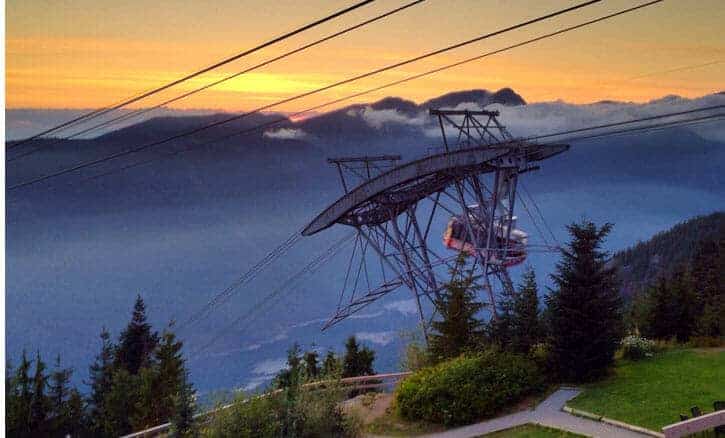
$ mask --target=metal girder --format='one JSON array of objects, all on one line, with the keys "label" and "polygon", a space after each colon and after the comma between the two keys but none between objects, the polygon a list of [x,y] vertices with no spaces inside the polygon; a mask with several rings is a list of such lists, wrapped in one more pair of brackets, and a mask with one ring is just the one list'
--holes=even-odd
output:
[{"label": "metal girder", "polygon": [[[481,300],[496,318],[496,302],[494,282],[507,293],[513,293],[513,285],[507,270],[507,257],[512,248],[512,235],[516,189],[519,175],[533,168],[530,163],[543,160],[568,150],[568,144],[541,145],[515,140],[497,119],[497,111],[465,111],[431,110],[431,114],[438,117],[445,151],[404,164],[387,171],[376,167],[381,173],[373,177],[370,171],[373,161],[396,160],[397,156],[368,157],[333,159],[328,161],[338,166],[345,194],[319,214],[301,233],[308,237],[338,223],[356,228],[361,250],[354,280],[348,290],[348,277],[356,260],[356,253],[353,249],[337,309],[324,328],[335,324],[402,286],[406,286],[413,295],[426,341],[428,327],[437,311],[436,307],[447,278],[439,278],[443,269],[453,269],[451,262],[464,251],[474,257],[469,269],[480,274],[487,296]],[[458,247],[446,242],[447,248],[459,248],[460,253],[442,258],[434,248],[429,237],[436,213],[452,216],[451,223],[462,223],[466,234],[457,238],[462,242]],[[371,289],[365,250],[370,247],[379,260],[383,283]],[[351,171],[364,181],[350,191],[342,173],[343,168]],[[433,311],[427,319],[421,297],[427,298],[433,305]],[[455,128],[457,135],[456,141],[448,141],[445,124]],[[358,294],[359,277],[364,272],[368,290]],[[348,164],[361,162],[365,165],[362,175]],[[421,208],[420,204],[428,202],[431,208]],[[454,121],[452,117],[463,117],[462,122]],[[475,117],[482,116],[483,123]]]},{"label": "metal girder", "polygon": [[[370,209],[370,203],[377,204],[389,210],[390,205],[386,200],[402,189],[404,185],[420,181],[424,181],[434,175],[441,183],[433,185],[426,191],[411,191],[424,196],[410,201],[398,209],[398,214],[403,212],[413,202],[440,191],[440,185],[447,181],[451,183],[465,174],[479,174],[493,171],[499,167],[508,167],[513,165],[513,160],[523,155],[527,161],[537,161],[565,151],[569,147],[565,145],[540,145],[512,143],[508,145],[463,149],[439,154],[417,160],[400,166],[362,183],[332,204],[319,215],[302,231],[302,235],[309,236],[321,231],[337,223],[354,224],[358,225],[366,223],[365,218],[355,219],[352,214],[358,209]],[[379,223],[379,216],[373,216],[372,223]]]}]

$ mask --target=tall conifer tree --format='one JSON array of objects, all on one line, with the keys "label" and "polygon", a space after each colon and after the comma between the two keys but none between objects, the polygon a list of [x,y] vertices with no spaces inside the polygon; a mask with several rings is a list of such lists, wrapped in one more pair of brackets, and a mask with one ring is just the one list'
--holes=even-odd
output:
[{"label": "tall conifer tree", "polygon": [[126,370],[132,375],[137,375],[141,367],[146,366],[151,362],[152,354],[158,343],[158,334],[152,330],[151,325],[147,322],[146,309],[143,299],[138,295],[135,302],[131,321],[121,334],[115,356],[116,365]]},{"label": "tall conifer tree", "polygon": [[556,272],[552,276],[555,287],[547,298],[551,335],[552,363],[562,379],[570,381],[583,381],[602,375],[612,363],[622,335],[622,302],[619,292],[614,268],[608,266],[609,255],[601,249],[602,242],[612,229],[611,223],[598,228],[593,222],[585,221],[567,226],[572,239],[567,248],[561,250],[562,260],[556,265]]},{"label": "tall conifer tree", "polygon": [[60,355],[57,355],[53,371],[50,376],[50,386],[49,390],[50,410],[51,416],[53,420],[53,432],[64,437],[68,430],[71,426],[68,414],[69,410],[68,402],[70,395],[70,389],[69,385],[72,372],[70,369],[62,368]]},{"label": "tall conifer tree", "polygon": [[534,345],[540,341],[542,337],[542,329],[541,318],[539,309],[538,290],[535,274],[532,268],[528,268],[523,277],[523,282],[520,286],[517,294],[514,299],[511,320],[511,350],[520,353],[528,353]]},{"label": "tall conifer tree", "polygon": [[107,413],[105,405],[105,400],[111,389],[114,369],[113,361],[115,347],[111,341],[110,334],[104,326],[100,334],[101,344],[101,349],[94,362],[89,368],[90,376],[90,396],[88,402],[90,409],[89,413],[91,430],[96,434],[101,434],[104,429],[105,417]]},{"label": "tall conifer tree", "polygon": [[436,301],[436,307],[441,319],[432,322],[433,331],[429,336],[431,354],[434,360],[439,361],[455,357],[466,351],[475,347],[482,333],[481,329],[482,324],[477,315],[484,306],[476,300],[476,291],[478,287],[475,284],[476,278],[472,270],[466,267],[466,257],[461,253],[450,272],[451,278]]},{"label": "tall conifer tree", "polygon": [[32,395],[30,407],[30,429],[35,433],[45,433],[47,426],[46,421],[48,417],[50,406],[49,400],[46,394],[48,382],[48,377],[46,373],[46,364],[43,362],[39,350],[36,355],[35,366],[35,372],[32,384]]}]

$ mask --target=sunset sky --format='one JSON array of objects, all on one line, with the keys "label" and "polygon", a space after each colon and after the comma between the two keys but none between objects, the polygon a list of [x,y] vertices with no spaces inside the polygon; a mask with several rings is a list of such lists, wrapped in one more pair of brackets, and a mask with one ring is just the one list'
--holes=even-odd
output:
[{"label": "sunset sky", "polygon": [[[6,95],[8,108],[90,108],[104,106],[157,86],[349,5],[354,1],[305,0],[217,0],[212,2],[171,0],[110,2],[93,0],[8,0],[6,7]],[[606,99],[644,101],[670,94],[692,97],[725,90],[725,7],[722,0],[670,1],[608,21],[358,99],[366,102],[391,94],[419,101],[457,89],[511,87],[529,101],[563,100],[580,103]],[[577,2],[566,1],[462,0],[429,0],[419,6],[175,104],[180,109],[204,108],[230,110],[249,109],[559,9]],[[633,5],[632,1],[612,0],[459,50],[283,106],[278,110],[293,111],[523,40]],[[348,15],[135,105],[147,106],[209,82],[407,2],[395,0],[379,0]]]}]

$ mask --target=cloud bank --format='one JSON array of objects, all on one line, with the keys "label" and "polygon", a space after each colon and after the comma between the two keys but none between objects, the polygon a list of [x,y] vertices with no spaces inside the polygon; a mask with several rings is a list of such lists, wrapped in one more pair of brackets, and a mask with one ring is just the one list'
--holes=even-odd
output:
[{"label": "cloud bank", "polygon": [[397,336],[396,332],[390,331],[383,331],[379,332],[359,332],[355,334],[355,335],[358,340],[365,341],[384,346],[389,344],[395,340]]},{"label": "cloud bank", "polygon": [[[464,102],[452,107],[442,109],[469,110],[496,110],[500,112],[499,120],[514,137],[525,137],[549,134],[562,131],[653,116],[663,113],[685,111],[696,108],[725,104],[725,94],[719,93],[692,99],[675,96],[669,96],[643,103],[619,102],[605,101],[589,104],[574,104],[561,101],[534,103],[521,106],[507,106],[500,104],[492,104],[482,108],[478,103]],[[412,116],[394,109],[376,110],[368,106],[360,110],[349,110],[348,116],[361,118],[368,126],[378,129],[390,124],[404,125],[420,129],[427,137],[436,138],[440,136],[440,129],[435,118],[429,116],[426,109]],[[696,133],[710,140],[725,141],[725,128],[720,124],[688,125]],[[708,115],[714,113],[713,112],[684,115],[658,120],[649,123],[676,121],[699,115]],[[455,134],[454,129],[446,127],[448,134]]]},{"label": "cloud bank", "polygon": [[305,138],[308,135],[300,129],[288,128],[280,128],[280,129],[268,131],[265,131],[263,135],[264,137],[273,139],[290,140],[296,140]]}]

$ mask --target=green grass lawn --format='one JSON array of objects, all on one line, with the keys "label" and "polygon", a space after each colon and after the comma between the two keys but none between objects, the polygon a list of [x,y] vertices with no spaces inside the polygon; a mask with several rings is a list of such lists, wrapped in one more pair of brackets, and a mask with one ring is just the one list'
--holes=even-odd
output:
[{"label": "green grass lawn", "polygon": [[690,407],[698,406],[705,412],[712,412],[714,400],[725,400],[725,351],[714,349],[712,350],[673,350],[656,354],[653,358],[635,362],[624,360],[619,360],[612,376],[600,382],[586,386],[583,393],[567,404],[572,407],[657,431],[666,425],[679,421],[679,414],[689,414]]},{"label": "green grass lawn", "polygon": [[560,430],[533,424],[524,425],[485,435],[486,438],[569,438],[582,437],[582,435],[572,433]]}]

